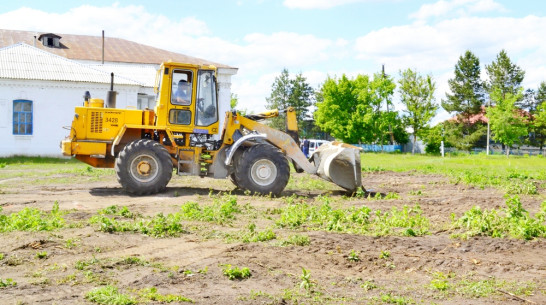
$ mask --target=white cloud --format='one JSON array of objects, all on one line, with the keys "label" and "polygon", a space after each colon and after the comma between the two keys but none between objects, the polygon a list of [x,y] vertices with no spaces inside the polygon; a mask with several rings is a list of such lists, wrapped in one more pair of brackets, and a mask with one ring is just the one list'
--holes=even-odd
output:
[{"label": "white cloud", "polygon": [[146,11],[144,7],[131,5],[122,7],[117,4],[110,6],[100,7],[85,5],[71,9],[64,13],[50,13],[25,7],[9,12],[0,15],[0,27],[11,29],[42,31],[76,34],[99,35],[103,29],[108,36],[126,38],[138,36],[147,37],[152,37],[156,34],[163,35],[170,33],[198,36],[208,34],[209,30],[205,23],[193,17],[189,17],[174,21],[162,15],[151,14]]},{"label": "white cloud", "polygon": [[282,5],[292,9],[328,9],[334,7],[352,3],[366,2],[371,0],[285,0]]},{"label": "white cloud", "polygon": [[542,38],[542,29],[546,27],[546,18],[542,17],[529,16],[524,18],[460,18],[443,21],[432,25],[416,24],[386,28],[372,32],[356,40],[356,49],[358,53],[358,58],[392,65],[398,68],[410,67],[419,69],[424,72],[437,71],[453,67],[461,54],[468,49],[475,53],[481,59],[482,63],[491,61],[501,49],[506,49],[509,55],[520,60],[529,56],[528,52],[546,51],[546,42]]},{"label": "white cloud", "polygon": [[[312,86],[316,87],[328,77],[339,77],[343,74],[353,77],[358,74],[372,74],[380,70],[381,64],[385,64],[387,73],[397,78],[399,69],[413,68],[422,74],[432,73],[437,83],[437,100],[443,98],[447,89],[447,79],[452,78],[453,68],[461,54],[468,49],[479,57],[483,66],[490,63],[501,49],[506,49],[510,57],[527,72],[524,85],[528,88],[536,88],[540,82],[546,79],[546,42],[543,38],[542,29],[546,28],[546,17],[502,18],[469,17],[470,14],[494,10],[498,11],[503,8],[492,0],[455,0],[437,2],[428,6],[423,5],[414,18],[424,18],[415,23],[378,29],[353,40],[340,38],[332,39],[292,32],[262,33],[250,33],[235,42],[220,38],[211,33],[205,22],[193,16],[174,20],[160,14],[151,14],[144,7],[135,5],[123,6],[116,4],[104,7],[85,5],[60,13],[50,13],[28,8],[23,8],[0,14],[0,28],[69,34],[99,35],[104,28],[107,36],[122,38],[176,52],[207,59],[240,68],[238,72],[232,79],[232,91],[239,95],[240,107],[255,111],[262,111],[265,106],[265,98],[269,95],[274,78],[286,67],[292,74],[302,72]],[[284,5],[301,8],[316,8],[370,0],[307,1],[286,0]],[[426,18],[451,14],[450,10],[461,11],[450,19],[429,22]]]},{"label": "white cloud", "polygon": [[427,19],[432,17],[451,16],[458,16],[456,17],[467,16],[476,13],[482,13],[496,11],[506,11],[506,9],[500,4],[492,0],[441,0],[434,3],[422,5],[417,12],[411,14],[410,17],[419,20]]},{"label": "white cloud", "polygon": [[65,34],[101,35],[101,30],[105,30],[106,36],[122,38],[171,51],[207,59],[239,68],[238,74],[233,77],[233,91],[238,93],[241,101],[249,99],[252,106],[257,105],[257,111],[264,109],[263,104],[275,76],[279,74],[284,67],[291,69],[302,69],[327,60],[346,56],[345,46],[349,43],[343,39],[333,40],[325,39],[313,36],[287,32],[280,32],[269,34],[254,33],[248,34],[238,43],[231,42],[212,35],[205,22],[193,17],[172,20],[163,15],[148,13],[144,7],[135,5],[123,6],[115,4],[109,6],[101,7],[86,5],[71,9],[63,13],[51,13],[29,8],[22,8],[0,15],[0,28],[46,32]]}]

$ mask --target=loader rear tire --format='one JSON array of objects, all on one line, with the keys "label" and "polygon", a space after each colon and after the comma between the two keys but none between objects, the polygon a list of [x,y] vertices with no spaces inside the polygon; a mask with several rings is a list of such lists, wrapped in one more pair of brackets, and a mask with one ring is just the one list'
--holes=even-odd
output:
[{"label": "loader rear tire", "polygon": [[147,139],[140,139],[132,142],[125,146],[116,159],[115,166],[118,181],[128,193],[136,195],[142,195],[153,194],[165,191],[166,187],[172,176],[173,165],[168,151],[158,142]]},{"label": "loader rear tire", "polygon": [[235,164],[234,178],[239,187],[258,194],[267,195],[271,194],[277,196],[283,191],[290,177],[290,171],[287,159],[280,150],[273,146],[268,144],[257,144],[245,150]]}]

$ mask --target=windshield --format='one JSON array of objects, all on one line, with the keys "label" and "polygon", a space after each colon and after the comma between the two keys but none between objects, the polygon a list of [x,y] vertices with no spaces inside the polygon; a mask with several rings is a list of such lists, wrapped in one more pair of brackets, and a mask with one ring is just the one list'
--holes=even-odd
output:
[{"label": "windshield", "polygon": [[202,70],[198,74],[197,97],[196,125],[201,126],[207,126],[217,122],[218,118],[215,81],[214,80],[214,71],[206,70]]}]

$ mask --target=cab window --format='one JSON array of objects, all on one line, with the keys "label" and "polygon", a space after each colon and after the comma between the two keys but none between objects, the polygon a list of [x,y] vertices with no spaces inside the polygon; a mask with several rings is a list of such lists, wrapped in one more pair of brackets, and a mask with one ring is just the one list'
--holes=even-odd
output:
[{"label": "cab window", "polygon": [[172,104],[177,105],[190,105],[192,100],[192,88],[193,76],[191,71],[185,70],[174,70],[172,76],[172,85],[171,100]]},{"label": "cab window", "polygon": [[169,113],[169,124],[185,125],[189,125],[191,122],[191,113],[189,110],[171,109]]},{"label": "cab window", "polygon": [[208,126],[218,121],[218,115],[216,95],[216,90],[214,76],[214,71],[204,70],[198,72],[197,98],[196,125],[199,126]]}]

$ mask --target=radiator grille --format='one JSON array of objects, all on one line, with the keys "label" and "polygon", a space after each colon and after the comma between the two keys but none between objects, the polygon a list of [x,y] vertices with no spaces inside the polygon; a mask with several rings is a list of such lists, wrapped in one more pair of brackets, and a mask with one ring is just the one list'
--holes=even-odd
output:
[{"label": "radiator grille", "polygon": [[91,112],[91,121],[90,132],[93,133],[102,133],[103,127],[103,112]]}]

